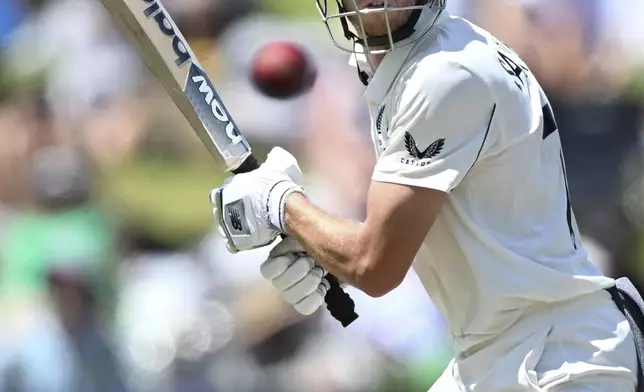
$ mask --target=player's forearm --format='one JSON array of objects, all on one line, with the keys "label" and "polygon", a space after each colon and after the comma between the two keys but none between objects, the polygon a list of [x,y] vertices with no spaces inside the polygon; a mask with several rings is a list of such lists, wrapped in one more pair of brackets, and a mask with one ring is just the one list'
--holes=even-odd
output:
[{"label": "player's forearm", "polygon": [[329,215],[312,204],[303,196],[299,194],[292,194],[286,203],[285,220],[287,229],[290,234],[297,238],[303,247],[312,255],[316,262],[340,279],[374,297],[383,295],[397,285],[379,271],[380,263],[372,245],[365,224]]}]

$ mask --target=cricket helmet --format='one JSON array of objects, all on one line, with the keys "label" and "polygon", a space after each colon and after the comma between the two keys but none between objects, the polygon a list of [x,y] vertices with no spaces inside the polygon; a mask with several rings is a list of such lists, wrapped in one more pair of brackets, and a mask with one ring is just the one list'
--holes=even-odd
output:
[{"label": "cricket helmet", "polygon": [[[390,0],[375,0],[367,7],[359,7],[359,0],[344,0],[344,2],[353,2],[355,11],[348,11],[343,5],[343,0],[316,0],[317,7],[322,19],[335,46],[344,51],[351,53],[362,52],[372,54],[383,54],[414,43],[421,39],[432,30],[441,13],[445,9],[447,0],[416,0],[415,4],[410,6],[389,6]],[[385,17],[387,34],[380,36],[367,36],[364,26],[363,19],[364,14],[383,13]],[[407,21],[400,27],[393,31],[390,26],[388,14],[392,12],[403,12],[412,11]],[[431,10],[434,15],[432,22],[422,26],[416,26],[423,10]],[[339,22],[342,30],[341,35],[332,27],[334,22]],[[332,11],[329,6],[329,1],[334,2],[337,12]],[[350,23],[350,18],[355,23]]]}]

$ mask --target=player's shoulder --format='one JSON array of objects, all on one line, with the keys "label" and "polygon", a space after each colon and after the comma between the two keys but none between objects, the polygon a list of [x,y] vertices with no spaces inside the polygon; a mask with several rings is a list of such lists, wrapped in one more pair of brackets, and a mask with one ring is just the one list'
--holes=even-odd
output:
[{"label": "player's shoulder", "polygon": [[409,61],[411,66],[409,68],[418,77],[422,75],[435,75],[440,73],[449,83],[449,77],[465,70],[469,78],[478,80],[484,84],[490,86],[494,84],[495,79],[506,77],[499,64],[497,46],[499,41],[488,32],[465,19],[460,17],[448,16],[438,27],[434,36],[421,43]]},{"label": "player's shoulder", "polygon": [[410,54],[398,77],[396,89],[397,95],[412,97],[423,96],[432,101],[437,101],[448,96],[460,95],[463,101],[467,101],[471,103],[485,103],[491,99],[490,67],[500,67],[488,45],[487,37],[479,35],[472,27],[470,23],[462,19],[451,17],[447,20],[442,22],[435,33],[419,44]]}]

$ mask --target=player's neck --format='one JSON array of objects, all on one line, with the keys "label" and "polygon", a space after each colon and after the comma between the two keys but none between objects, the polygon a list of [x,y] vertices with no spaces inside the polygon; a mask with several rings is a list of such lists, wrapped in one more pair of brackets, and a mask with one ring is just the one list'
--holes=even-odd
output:
[{"label": "player's neck", "polygon": [[384,58],[386,54],[369,54],[368,57],[370,66],[371,68],[374,73]]}]

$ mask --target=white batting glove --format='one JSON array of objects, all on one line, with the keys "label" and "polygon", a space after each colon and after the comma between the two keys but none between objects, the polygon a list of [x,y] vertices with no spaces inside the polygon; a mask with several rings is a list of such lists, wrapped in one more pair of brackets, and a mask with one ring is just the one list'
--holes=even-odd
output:
[{"label": "white batting glove", "polygon": [[325,278],[326,272],[321,266],[317,265],[311,257],[293,237],[286,237],[271,250],[268,259],[260,266],[263,277],[271,282],[273,286],[279,290],[283,299],[294,306],[299,313],[305,315],[310,315],[323,305],[326,294],[330,286]]},{"label": "white batting glove", "polygon": [[294,192],[305,193],[300,185],[302,174],[296,159],[289,153],[282,148],[276,147],[269,153],[266,161],[257,169],[251,172],[236,175],[227,179],[222,187],[212,191],[210,198],[214,205],[213,214],[219,226],[220,235],[227,241],[227,249],[233,253],[265,246],[273,242],[279,234],[286,232],[284,225],[284,207],[288,195]]}]

